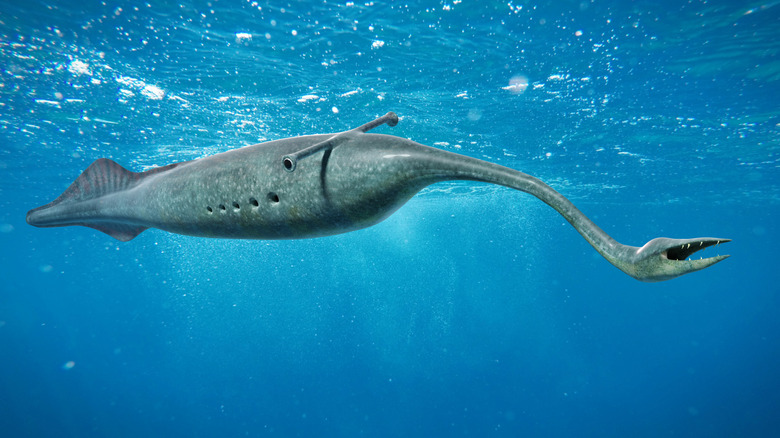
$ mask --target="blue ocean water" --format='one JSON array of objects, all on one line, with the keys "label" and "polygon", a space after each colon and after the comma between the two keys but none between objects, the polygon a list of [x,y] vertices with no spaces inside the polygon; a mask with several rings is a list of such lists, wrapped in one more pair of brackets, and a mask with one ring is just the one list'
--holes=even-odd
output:
[{"label": "blue ocean water", "polygon": [[[0,436],[54,436],[470,436],[719,437],[780,435],[780,276],[777,263],[780,139],[780,3],[776,1],[476,1],[160,2],[6,1],[0,4],[0,273]],[[150,229],[126,244],[83,227],[40,229],[25,224],[26,211],[54,200],[93,160],[107,156],[135,172],[278,138],[351,129],[391,110],[402,116],[399,125],[376,130],[508,166],[541,178],[566,196],[619,242],[640,246],[652,237],[722,237],[734,240],[716,250],[733,256],[714,267],[663,283],[638,283],[604,261],[556,212],[529,195],[499,187],[463,182],[431,186],[383,223],[369,229],[326,238],[291,241],[244,241],[192,238]]]}]

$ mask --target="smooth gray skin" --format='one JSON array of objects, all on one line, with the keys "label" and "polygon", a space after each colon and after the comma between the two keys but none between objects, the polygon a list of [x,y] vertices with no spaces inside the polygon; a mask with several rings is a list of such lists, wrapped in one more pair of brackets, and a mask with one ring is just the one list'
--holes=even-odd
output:
[{"label": "smooth gray skin", "polygon": [[262,143],[187,162],[178,163],[141,173],[130,172],[108,159],[97,160],[54,202],[27,212],[27,223],[40,227],[79,225],[95,228],[123,241],[130,240],[149,227],[191,236],[257,239],[293,239],[326,236],[361,229],[381,222],[427,185],[449,180],[469,180],[498,184],[532,194],[555,209],[608,261],[632,277],[649,282],[666,280],[710,266],[728,257],[724,255],[696,260],[686,260],[693,252],[730,240],[711,238],[679,239],[655,238],[640,248],[619,244],[591,221],[567,199],[537,178],[499,165],[418,144],[410,140],[388,135],[365,134],[369,130],[384,123],[394,126],[398,120],[394,113],[388,114],[358,128],[341,133],[304,136]]}]

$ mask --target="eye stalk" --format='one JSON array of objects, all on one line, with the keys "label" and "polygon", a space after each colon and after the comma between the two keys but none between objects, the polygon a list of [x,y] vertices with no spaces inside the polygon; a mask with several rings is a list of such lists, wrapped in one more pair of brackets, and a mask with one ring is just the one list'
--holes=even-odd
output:
[{"label": "eye stalk", "polygon": [[315,144],[294,153],[284,156],[282,160],[282,164],[285,170],[289,172],[295,171],[298,161],[316,153],[328,149],[332,149],[355,136],[366,132],[384,124],[387,124],[392,127],[397,125],[399,118],[394,112],[388,112],[383,116],[351,130],[338,133],[326,140]]},{"label": "eye stalk", "polygon": [[283,158],[282,162],[284,167],[286,171],[290,172],[294,171],[297,165],[297,159],[293,156],[288,155]]}]

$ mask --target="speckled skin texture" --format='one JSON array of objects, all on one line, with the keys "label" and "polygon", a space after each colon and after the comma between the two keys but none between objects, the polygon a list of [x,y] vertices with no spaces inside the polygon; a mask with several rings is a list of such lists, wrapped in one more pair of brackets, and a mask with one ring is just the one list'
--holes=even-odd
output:
[{"label": "speckled skin texture", "polygon": [[[128,172],[109,160],[97,161],[56,201],[28,212],[27,223],[43,227],[78,225],[93,227],[124,241],[130,240],[147,228],[152,227],[175,233],[206,237],[261,239],[291,239],[317,237],[352,231],[374,225],[389,216],[423,188],[434,183],[449,180],[472,180],[502,185],[532,194],[558,211],[608,261],[633,277],[643,281],[662,281],[707,267],[729,256],[720,256],[694,261],[685,259],[694,251],[729,240],[712,238],[682,239],[657,238],[640,248],[619,244],[592,222],[567,199],[540,180],[518,171],[480,160],[421,145],[409,140],[388,135],[353,132],[296,137],[259,144],[143,173]],[[285,169],[282,158],[334,137],[340,135],[338,144],[297,160],[294,170]]]},{"label": "speckled skin texture", "polygon": [[[292,138],[246,147],[187,163],[152,177],[128,192],[124,203],[133,207],[123,212],[137,223],[177,233],[199,236],[260,239],[290,239],[322,236],[346,232],[373,225],[390,215],[421,189],[442,178],[420,172],[420,166],[410,155],[419,153],[411,141],[386,136],[363,134],[331,151],[320,152],[299,161],[295,172],[288,172],[284,168],[280,157],[326,139],[331,135],[318,135]],[[410,157],[393,156],[401,153]]]}]

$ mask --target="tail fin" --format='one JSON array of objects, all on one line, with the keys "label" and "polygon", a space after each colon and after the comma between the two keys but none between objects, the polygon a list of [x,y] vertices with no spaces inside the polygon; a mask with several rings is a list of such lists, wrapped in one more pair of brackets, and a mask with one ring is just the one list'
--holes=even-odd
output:
[{"label": "tail fin", "polygon": [[49,207],[66,202],[76,202],[98,198],[107,194],[118,192],[126,189],[131,186],[139,180],[141,174],[129,171],[117,163],[107,158],[102,158],[95,161],[69,186],[67,190],[51,203],[41,208]]},{"label": "tail fin", "polygon": [[134,186],[142,179],[148,175],[171,169],[181,162],[139,173],[129,171],[110,159],[103,158],[95,161],[57,198],[50,203],[29,211],[26,217],[27,222],[31,225],[39,227],[53,227],[79,225],[89,227],[105,233],[121,241],[129,241],[148,228],[147,227],[108,220],[102,220],[91,217],[85,217],[84,211],[79,208],[79,204],[128,189]]}]

